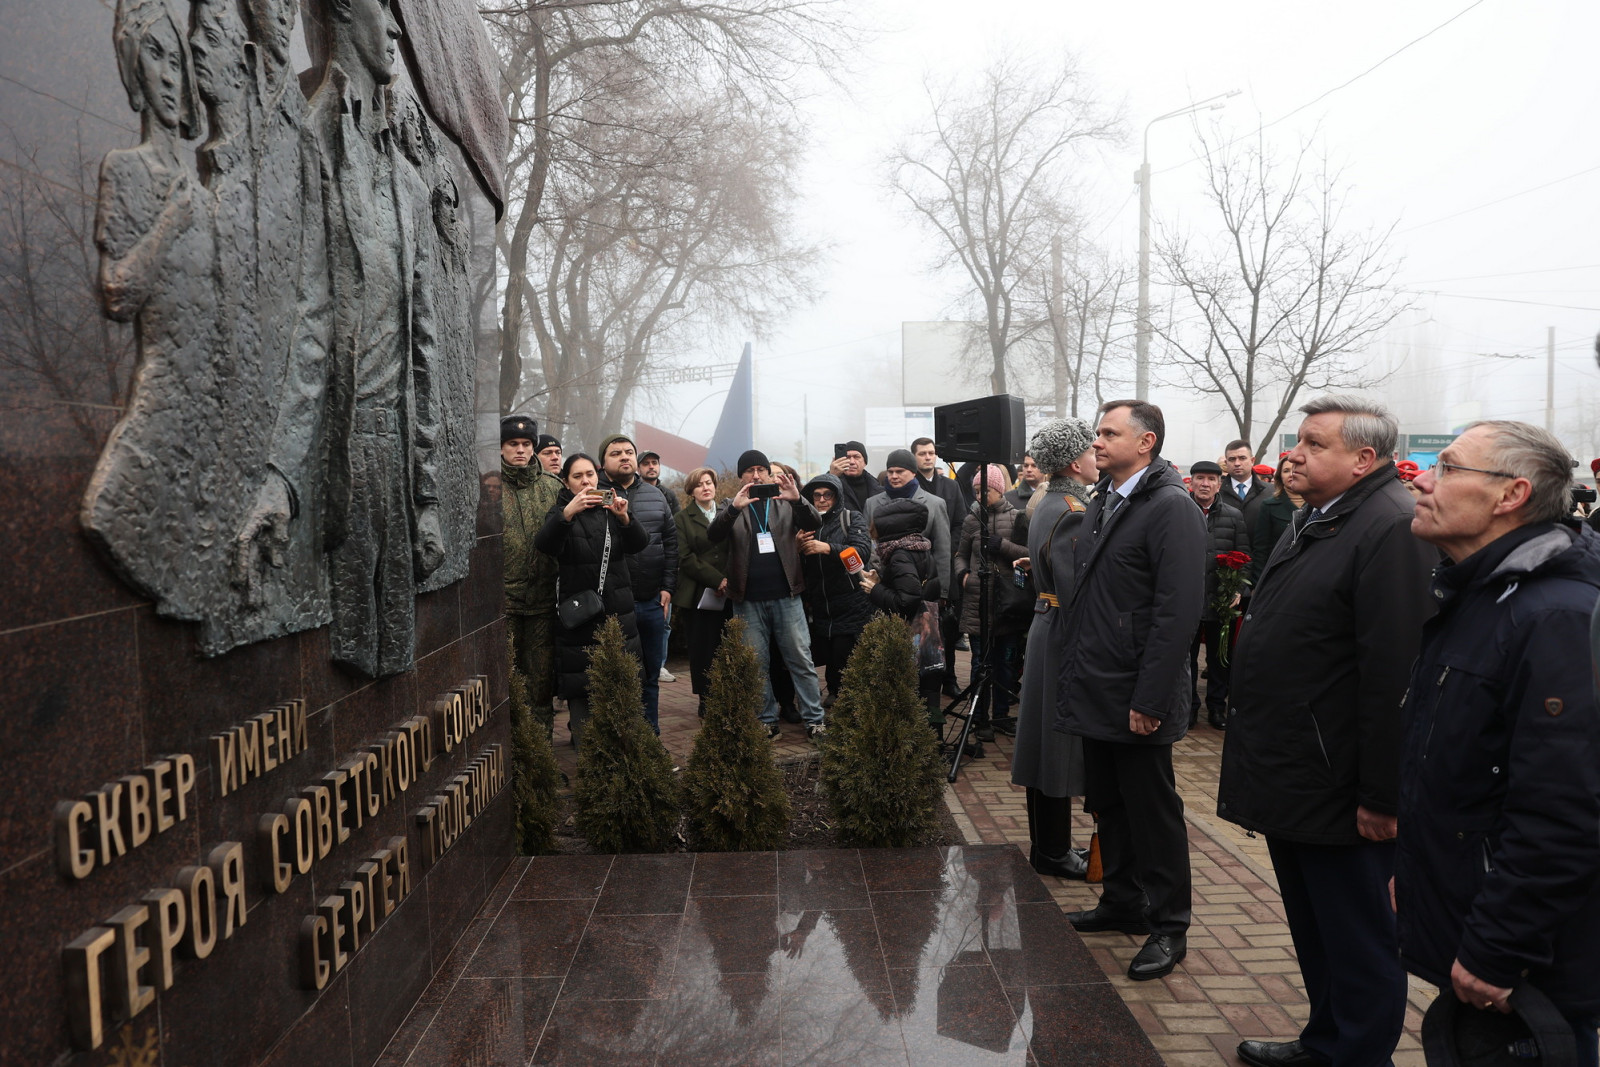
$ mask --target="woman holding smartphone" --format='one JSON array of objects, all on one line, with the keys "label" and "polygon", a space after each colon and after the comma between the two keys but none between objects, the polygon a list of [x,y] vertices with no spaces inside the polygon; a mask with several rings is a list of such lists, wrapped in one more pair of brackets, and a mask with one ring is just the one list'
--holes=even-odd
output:
[{"label": "woman holding smartphone", "polygon": [[598,488],[598,470],[592,458],[582,452],[567,457],[559,472],[564,486],[534,540],[535,547],[558,561],[557,595],[563,605],[585,591],[594,591],[604,609],[573,626],[558,623],[557,644],[558,693],[566,700],[569,711],[569,730],[574,747],[581,745],[581,734],[589,715],[587,682],[588,648],[595,643],[595,633],[608,615],[618,616],[629,652],[639,656],[640,648],[628,568],[623,557],[643,550],[649,541],[646,532],[630,518],[626,497]]},{"label": "woman holding smartphone", "polygon": [[703,719],[711,663],[722,636],[724,624],[731,614],[731,604],[726,600],[729,542],[711,543],[707,530],[717,511],[717,473],[710,468],[700,467],[690,472],[684,483],[689,502],[679,510],[675,519],[679,554],[678,584],[673,596],[676,617],[686,625],[692,692],[699,697],[699,713]]}]

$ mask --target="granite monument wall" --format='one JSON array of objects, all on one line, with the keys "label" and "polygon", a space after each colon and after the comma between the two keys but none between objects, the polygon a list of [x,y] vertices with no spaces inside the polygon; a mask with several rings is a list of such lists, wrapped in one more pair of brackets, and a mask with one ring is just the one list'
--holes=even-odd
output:
[{"label": "granite monument wall", "polygon": [[444,0],[0,0],[0,626],[0,752],[0,939],[8,962],[0,979],[0,1064],[363,1066],[374,1062],[508,862],[512,847],[499,537],[493,233],[504,197],[503,127],[487,40],[470,4]]}]

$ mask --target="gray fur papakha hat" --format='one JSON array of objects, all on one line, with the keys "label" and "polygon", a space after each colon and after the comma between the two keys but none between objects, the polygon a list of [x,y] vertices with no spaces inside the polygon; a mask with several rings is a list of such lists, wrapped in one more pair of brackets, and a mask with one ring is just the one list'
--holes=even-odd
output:
[{"label": "gray fur papakha hat", "polygon": [[1043,424],[1031,438],[1028,451],[1037,466],[1049,476],[1067,467],[1091,447],[1095,433],[1088,424],[1077,418],[1052,419]]}]

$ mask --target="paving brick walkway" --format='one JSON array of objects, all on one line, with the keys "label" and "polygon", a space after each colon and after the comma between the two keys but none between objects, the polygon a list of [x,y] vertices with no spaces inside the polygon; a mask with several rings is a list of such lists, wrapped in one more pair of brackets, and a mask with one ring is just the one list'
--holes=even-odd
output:
[{"label": "paving brick walkway", "polygon": [[[1174,974],[1157,982],[1128,981],[1124,971],[1143,939],[1113,932],[1082,935],[1086,944],[1169,1066],[1216,1067],[1239,1064],[1233,1049],[1245,1038],[1292,1040],[1306,1019],[1308,1008],[1265,843],[1214,815],[1223,735],[1203,724],[1173,750],[1175,775],[1186,808],[1195,896],[1188,957]],[[1023,791],[1010,785],[1010,739],[985,744],[985,758],[965,764],[945,798],[970,844],[1013,844],[1027,850],[1027,833]],[[686,663],[675,658],[668,665],[680,680],[661,686],[662,738],[679,762],[686,762],[698,724]],[[1404,1035],[1394,1058],[1395,1067],[1425,1067],[1418,1037],[1422,1012],[1433,995],[1432,987],[1413,981]],[[1065,911],[1093,907],[1099,890],[1084,883],[1045,878],[1054,899]],[[775,749],[781,757],[811,750],[801,726],[785,723]],[[568,775],[575,774],[575,753],[565,742],[564,716],[557,716],[557,758]],[[1092,821],[1080,813],[1078,843],[1087,843]]]},{"label": "paving brick walkway", "polygon": [[[1204,1067],[1239,1064],[1233,1050],[1242,1039],[1293,1039],[1307,1018],[1308,1007],[1265,842],[1214,815],[1223,734],[1203,724],[1174,748],[1174,772],[1186,809],[1194,887],[1194,922],[1189,935],[1189,955],[1176,973],[1157,982],[1132,982],[1124,971],[1143,939],[1114,932],[1081,935],[1169,1065]],[[1028,842],[1023,792],[1010,784],[1010,738],[984,745],[986,758],[967,764],[948,793],[970,840],[1013,843],[1025,850]],[[1433,995],[1433,987],[1413,980],[1404,1036],[1394,1057],[1395,1067],[1425,1067],[1418,1037],[1422,1013]],[[1083,883],[1047,878],[1055,899],[1066,911],[1093,907],[1099,890]],[[1093,821],[1081,812],[1076,818],[1078,843],[1086,843]]]}]

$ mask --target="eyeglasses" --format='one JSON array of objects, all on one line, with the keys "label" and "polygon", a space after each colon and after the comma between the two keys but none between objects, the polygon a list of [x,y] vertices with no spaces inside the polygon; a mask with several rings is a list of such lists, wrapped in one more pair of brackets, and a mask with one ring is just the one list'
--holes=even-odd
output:
[{"label": "eyeglasses", "polygon": [[1441,479],[1453,471],[1465,471],[1485,474],[1491,476],[1516,479],[1522,476],[1512,473],[1472,467],[1449,463],[1437,460],[1429,470],[1439,472],[1436,477]]}]

